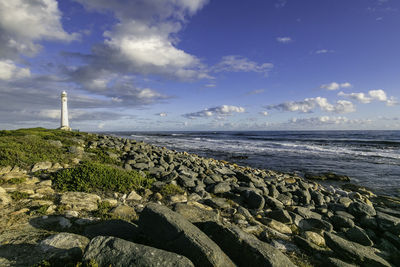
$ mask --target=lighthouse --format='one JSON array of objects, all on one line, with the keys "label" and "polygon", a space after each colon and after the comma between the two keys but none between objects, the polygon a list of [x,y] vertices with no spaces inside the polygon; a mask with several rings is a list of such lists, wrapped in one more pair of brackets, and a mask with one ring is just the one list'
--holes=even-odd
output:
[{"label": "lighthouse", "polygon": [[61,94],[61,124],[60,129],[62,130],[71,131],[71,129],[69,126],[68,114],[67,99],[67,94],[64,90]]}]

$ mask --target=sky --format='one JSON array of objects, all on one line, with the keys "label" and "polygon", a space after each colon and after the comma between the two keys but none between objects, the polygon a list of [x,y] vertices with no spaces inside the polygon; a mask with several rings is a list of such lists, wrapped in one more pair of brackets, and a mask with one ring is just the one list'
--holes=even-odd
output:
[{"label": "sky", "polygon": [[400,130],[400,0],[143,0],[0,0],[0,129],[12,129],[34,127],[58,128],[60,123],[60,93],[67,90],[70,122],[71,128],[85,131],[244,130]]}]

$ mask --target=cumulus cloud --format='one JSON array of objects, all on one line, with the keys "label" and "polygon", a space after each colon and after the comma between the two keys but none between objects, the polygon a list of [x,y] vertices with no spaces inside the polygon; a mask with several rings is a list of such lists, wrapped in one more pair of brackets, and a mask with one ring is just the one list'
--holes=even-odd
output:
[{"label": "cumulus cloud", "polygon": [[266,111],[263,111],[259,113],[259,114],[263,116],[267,116],[270,114]]},{"label": "cumulus cloud", "polygon": [[67,33],[63,28],[61,22],[61,13],[58,8],[58,4],[56,0],[37,0],[33,1],[15,0],[0,0],[0,58],[11,58],[16,57],[20,54],[29,55],[34,55],[40,50],[41,46],[37,42],[41,40],[50,40],[71,41],[78,38],[77,33]]},{"label": "cumulus cloud", "polygon": [[31,73],[29,68],[21,68],[16,66],[13,61],[9,60],[0,60],[0,80],[10,80],[24,78],[30,77]]},{"label": "cumulus cloud", "polygon": [[111,70],[116,70],[142,74],[158,74],[185,79],[204,78],[209,77],[205,68],[198,58],[176,47],[179,41],[176,36],[189,16],[193,15],[209,1],[205,0],[168,0],[164,1],[150,0],[134,0],[130,1],[120,0],[111,1],[101,0],[75,0],[90,10],[100,12],[112,12],[119,22],[109,30],[104,32],[105,39],[103,44],[96,46],[93,50],[93,57],[91,61],[91,67],[97,69],[101,68]]},{"label": "cumulus cloud", "polygon": [[249,60],[248,58],[236,55],[231,55],[227,56],[224,56],[219,63],[215,65],[212,69],[215,72],[254,72],[268,74],[269,71],[273,68],[273,64],[271,63],[265,63],[259,64],[256,62]]},{"label": "cumulus cloud", "polygon": [[155,114],[157,116],[163,117],[167,117],[167,113],[163,112]]},{"label": "cumulus cloud", "polygon": [[338,96],[350,98],[358,101],[365,104],[371,103],[373,101],[378,101],[386,103],[387,106],[392,106],[397,104],[398,103],[395,97],[388,97],[385,91],[381,89],[377,89],[379,90],[371,90],[366,94],[361,92],[359,93],[348,93],[340,92],[339,91]]},{"label": "cumulus cloud", "polygon": [[246,111],[243,107],[226,105],[222,105],[220,106],[214,107],[206,109],[201,111],[190,113],[184,114],[183,117],[190,119],[200,118],[204,118],[216,116],[229,116],[233,114],[234,113],[242,113]]},{"label": "cumulus cloud", "polygon": [[307,98],[302,101],[290,101],[275,105],[269,105],[265,107],[270,110],[274,109],[282,111],[298,112],[303,113],[309,113],[313,112],[316,108],[320,108],[323,111],[337,113],[349,113],[355,111],[355,107],[352,102],[344,100],[337,101],[335,105],[329,103],[327,99],[322,97],[318,97],[314,98]]},{"label": "cumulus cloud", "polygon": [[292,42],[292,41],[291,37],[277,37],[276,40],[281,43],[286,43],[284,44],[288,43]]},{"label": "cumulus cloud", "polygon": [[339,116],[320,116],[322,117],[301,118],[293,118],[289,120],[289,124],[296,125],[307,126],[305,125],[312,126],[332,125],[347,124],[364,124],[373,122],[369,119],[348,119],[347,117]]},{"label": "cumulus cloud", "polygon": [[341,83],[333,82],[332,83],[326,84],[321,85],[320,88],[322,89],[331,90],[329,91],[337,90],[341,88],[350,88],[353,86],[348,82]]}]

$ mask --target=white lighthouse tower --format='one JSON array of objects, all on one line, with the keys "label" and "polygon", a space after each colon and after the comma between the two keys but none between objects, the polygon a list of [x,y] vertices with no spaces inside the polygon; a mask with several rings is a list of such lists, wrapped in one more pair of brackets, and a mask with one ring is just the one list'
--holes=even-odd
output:
[{"label": "white lighthouse tower", "polygon": [[64,90],[61,94],[61,124],[60,129],[63,130],[71,131],[71,129],[69,126],[68,114],[67,99],[67,94]]}]

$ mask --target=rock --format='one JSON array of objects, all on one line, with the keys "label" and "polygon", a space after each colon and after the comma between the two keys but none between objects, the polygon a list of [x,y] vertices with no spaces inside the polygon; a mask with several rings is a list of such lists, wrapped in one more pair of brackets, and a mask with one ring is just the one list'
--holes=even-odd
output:
[{"label": "rock", "polygon": [[223,209],[227,209],[231,207],[231,206],[225,198],[221,198],[213,197],[215,198],[207,199],[203,203],[214,208]]},{"label": "rock", "polygon": [[323,253],[327,251],[327,249],[323,248],[308,240],[297,235],[296,234],[293,238],[293,240],[298,247],[304,250],[308,253],[312,255],[316,254],[317,253]]},{"label": "rock", "polygon": [[399,235],[395,235],[387,231],[385,233],[384,231],[383,237],[390,241],[393,244],[399,249],[400,249],[400,237]]},{"label": "rock", "polygon": [[84,234],[89,237],[92,238],[96,236],[110,236],[122,238],[128,240],[135,241],[139,235],[139,231],[138,226],[129,222],[121,220],[107,220],[96,223],[88,225],[84,227]]},{"label": "rock", "polygon": [[51,259],[51,261],[56,261],[56,263],[60,265],[62,261],[65,263],[80,260],[83,254],[83,252],[90,240],[86,237],[71,233],[60,233],[53,235],[40,242],[39,246],[42,252],[48,255],[47,257]]},{"label": "rock", "polygon": [[400,218],[398,218],[382,212],[377,212],[376,218],[379,228],[384,231],[389,231],[395,234],[400,234]]},{"label": "rock", "polygon": [[132,190],[127,197],[126,200],[131,200],[138,201],[142,200],[142,197],[138,194],[137,194],[135,190]]},{"label": "rock", "polygon": [[31,172],[34,172],[42,170],[46,170],[51,168],[52,164],[51,162],[39,162],[35,164],[34,164],[31,170]]},{"label": "rock", "polygon": [[376,219],[372,217],[367,216],[360,218],[360,225],[364,228],[368,228],[374,230],[378,230],[378,224]]},{"label": "rock", "polygon": [[287,211],[282,209],[278,210],[272,211],[267,214],[268,217],[278,221],[282,223],[289,224],[291,224],[293,221],[291,217]]},{"label": "rock", "polygon": [[268,218],[261,218],[260,221],[264,224],[277,231],[284,234],[292,234],[292,230],[286,225],[282,223],[272,219]]},{"label": "rock", "polygon": [[187,196],[182,194],[178,194],[176,195],[168,196],[168,200],[172,203],[182,203],[187,202]]},{"label": "rock", "polygon": [[250,209],[261,209],[264,207],[265,203],[264,197],[261,195],[252,190],[245,190],[242,195],[243,195],[247,204]]},{"label": "rock", "polygon": [[356,217],[371,216],[375,216],[376,214],[376,212],[374,208],[364,203],[356,201],[351,203],[348,208],[349,213],[350,213]]},{"label": "rock", "polygon": [[348,208],[351,203],[353,202],[350,198],[346,197],[341,197],[340,199],[339,197],[338,203],[342,204],[344,207]]},{"label": "rock", "polygon": [[321,230],[324,231],[331,232],[333,229],[333,225],[328,222],[324,220],[320,219],[308,218],[310,219],[304,219],[300,221],[299,228],[300,228],[304,231],[316,231],[320,232]]},{"label": "rock", "polygon": [[183,187],[188,188],[192,188],[196,186],[195,180],[196,181],[194,178],[190,178],[185,176],[179,176],[177,180],[179,184]]},{"label": "rock", "polygon": [[[6,193],[4,192],[0,192],[0,206],[5,206],[7,205],[12,201],[10,196]],[[5,191],[2,187],[1,189],[3,189]]]},{"label": "rock", "polygon": [[110,198],[105,198],[107,199],[103,199],[102,203],[103,202],[109,203],[107,204],[111,207],[116,207],[118,205],[118,201],[116,199]]},{"label": "rock", "polygon": [[348,263],[336,258],[328,257],[326,261],[327,264],[329,264],[329,266],[336,267],[356,267],[358,266]]},{"label": "rock", "polygon": [[268,196],[268,197],[263,198],[265,199],[266,205],[267,205],[272,208],[275,209],[284,209],[284,207],[283,203],[276,199]]},{"label": "rock", "polygon": [[352,242],[346,240],[334,234],[325,232],[325,238],[327,246],[333,250],[336,254],[343,258],[365,266],[391,266],[387,261],[380,257],[376,255],[374,249],[370,247],[363,246],[359,244]]},{"label": "rock", "polygon": [[346,228],[351,228],[355,225],[353,220],[347,217],[342,216],[338,215],[335,215],[330,218],[333,225],[334,225],[335,229]]},{"label": "rock", "polygon": [[231,188],[229,184],[230,183],[225,182],[222,182],[215,184],[212,189],[211,192],[211,193],[216,194],[220,194],[228,192],[232,189]]},{"label": "rock", "polygon": [[282,204],[286,206],[290,206],[293,205],[293,201],[292,197],[289,196],[285,194],[279,194],[277,198],[277,200],[281,202]]},{"label": "rock", "polygon": [[234,261],[234,262],[240,266],[272,266],[276,267],[281,266],[295,266],[282,252],[268,244],[259,240],[253,235],[246,233],[236,226],[227,227],[214,222],[201,223],[201,229],[217,243]]},{"label": "rock", "polygon": [[98,209],[98,205],[97,203],[101,201],[101,199],[98,195],[80,192],[67,192],[62,194],[60,200],[60,204],[65,205],[67,208],[78,211],[84,210],[89,211],[93,211]]},{"label": "rock", "polygon": [[168,266],[172,267],[179,266],[194,266],[192,262],[185,257],[180,255],[155,248],[130,242],[119,238],[113,237],[98,236],[90,241],[84,255],[83,260],[87,261],[94,259],[99,266],[113,266],[117,267],[132,266],[145,267]]},{"label": "rock", "polygon": [[325,239],[320,235],[314,232],[310,231],[305,231],[304,234],[305,239],[306,239],[319,246],[325,246]]},{"label": "rock", "polygon": [[158,247],[186,256],[197,266],[236,266],[215,243],[201,231],[187,220],[181,215],[168,209],[167,207],[151,203],[145,207],[140,216],[139,224],[143,232],[150,242]]},{"label": "rock", "polygon": [[80,155],[84,153],[84,148],[80,146],[72,146],[68,147],[68,152],[74,154]]},{"label": "rock", "polygon": [[377,207],[376,210],[377,211],[390,215],[395,217],[400,218],[400,211],[389,208],[387,208]]},{"label": "rock", "polygon": [[134,207],[133,209],[132,207],[125,205],[120,205],[112,209],[110,213],[115,217],[126,220],[131,220],[137,217]]},{"label": "rock", "polygon": [[53,195],[55,193],[54,189],[50,188],[52,187],[47,186],[46,187],[42,187],[35,190],[37,191],[34,191],[38,194],[47,195]]},{"label": "rock", "polygon": [[304,218],[308,219],[309,218],[320,219],[323,217],[320,214],[313,212],[308,208],[302,207],[296,207],[294,210],[295,212]]},{"label": "rock", "polygon": [[361,228],[357,226],[355,226],[346,231],[346,236],[348,239],[349,240],[360,244],[366,246],[372,246],[373,244],[366,232]]},{"label": "rock", "polygon": [[4,167],[0,167],[0,176],[8,173],[11,172],[12,168],[11,166],[6,166]]},{"label": "rock", "polygon": [[213,211],[207,210],[205,210],[197,206],[190,205],[178,203],[174,206],[174,211],[180,214],[192,223],[204,222],[209,221],[218,221],[219,219],[219,214]]}]

